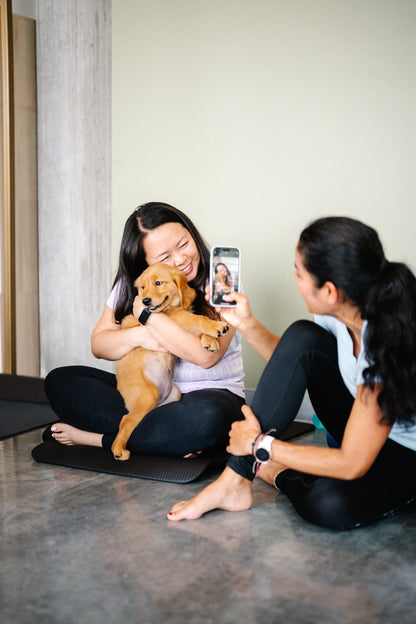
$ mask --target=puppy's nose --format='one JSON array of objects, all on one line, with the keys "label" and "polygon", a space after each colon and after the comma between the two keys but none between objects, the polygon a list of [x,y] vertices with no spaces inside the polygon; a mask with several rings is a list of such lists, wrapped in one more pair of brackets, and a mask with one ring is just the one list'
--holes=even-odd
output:
[{"label": "puppy's nose", "polygon": [[142,300],[143,305],[146,305],[144,306],[149,307],[151,303],[151,298],[147,297]]}]

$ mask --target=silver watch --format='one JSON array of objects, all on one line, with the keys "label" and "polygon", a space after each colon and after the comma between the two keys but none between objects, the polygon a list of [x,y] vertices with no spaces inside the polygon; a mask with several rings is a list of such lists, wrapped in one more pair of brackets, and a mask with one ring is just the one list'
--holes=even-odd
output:
[{"label": "silver watch", "polygon": [[266,434],[260,438],[255,445],[254,452],[254,456],[256,460],[261,463],[266,463],[271,459],[272,455],[272,444],[275,439],[273,436]]}]

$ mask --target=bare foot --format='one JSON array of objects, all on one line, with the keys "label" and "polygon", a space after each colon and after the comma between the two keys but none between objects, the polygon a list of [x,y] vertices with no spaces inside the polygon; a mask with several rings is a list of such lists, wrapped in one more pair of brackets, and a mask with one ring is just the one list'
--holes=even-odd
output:
[{"label": "bare foot", "polygon": [[167,517],[170,521],[178,521],[184,519],[197,519],[207,512],[214,509],[222,509],[230,511],[242,511],[250,508],[252,504],[251,482],[237,474],[230,468],[226,467],[224,471],[217,480],[212,483],[205,488],[195,497],[188,501],[182,501],[173,506]]},{"label": "bare foot", "polygon": [[277,462],[269,461],[269,462],[261,464],[258,472],[256,476],[263,480],[267,483],[276,487],[275,480],[278,474],[283,471],[287,469],[287,467]]},{"label": "bare foot", "polygon": [[84,445],[102,447],[102,439],[103,435],[78,429],[65,423],[57,423],[51,426],[52,437],[61,444],[69,446],[76,445]]}]

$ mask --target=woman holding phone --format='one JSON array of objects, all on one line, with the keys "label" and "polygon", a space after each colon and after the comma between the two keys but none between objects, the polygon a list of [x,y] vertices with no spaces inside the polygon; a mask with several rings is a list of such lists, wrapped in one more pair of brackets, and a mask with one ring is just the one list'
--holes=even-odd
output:
[{"label": "woman holding phone", "polygon": [[[416,278],[405,264],[387,261],[376,231],[359,221],[343,217],[330,217],[316,220],[301,233],[295,252],[295,277],[298,289],[315,321],[299,321],[290,326],[280,339],[253,317],[247,298],[241,294],[232,293],[227,298],[236,302],[236,307],[222,310],[223,318],[237,329],[268,363],[263,374],[252,402],[252,409],[243,406],[244,420],[233,423],[228,450],[232,455],[223,474],[193,499],[175,504],[167,516],[171,520],[194,519],[215,508],[234,511],[247,509],[252,505],[251,485],[256,475],[285,493],[298,513],[308,522],[335,529],[347,529],[369,524],[416,501]],[[307,446],[280,441],[279,436],[296,416],[307,389],[316,414],[337,444],[338,448]]]},{"label": "woman holding phone", "polygon": [[[122,330],[120,321],[131,312],[138,318],[143,309],[132,284],[148,265],[162,262],[184,272],[188,282],[197,292],[193,311],[217,319],[217,312],[205,301],[204,290],[209,278],[209,252],[203,239],[189,217],[174,207],[161,202],[151,202],[138,207],[127,220],[122,239],[117,275],[102,315],[92,333],[91,344],[95,357],[113,361],[118,360],[137,346],[156,351],[169,351],[178,357],[174,379],[182,394],[180,401],[157,407],[148,414],[133,432],[127,446],[131,453],[176,456],[189,456],[202,450],[226,446],[231,423],[241,417],[241,406],[244,402],[243,368],[241,353],[241,338],[233,328],[219,339],[220,347],[217,352],[208,352],[202,348],[199,338],[183,329],[163,313],[151,314],[145,325]],[[117,433],[120,420],[127,411],[123,399],[117,390],[115,374],[82,365],[57,368],[49,373],[45,381],[45,389],[50,402],[60,421],[51,427],[51,435],[60,443],[66,445],[84,444],[110,449]]]}]

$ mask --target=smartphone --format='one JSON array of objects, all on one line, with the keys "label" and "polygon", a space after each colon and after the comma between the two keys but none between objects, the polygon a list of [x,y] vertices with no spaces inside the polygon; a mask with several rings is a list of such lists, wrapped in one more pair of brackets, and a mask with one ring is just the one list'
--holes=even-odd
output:
[{"label": "smartphone", "polygon": [[236,302],[230,302],[224,301],[223,296],[233,292],[240,292],[240,269],[241,265],[240,256],[240,248],[233,246],[215,246],[211,248],[210,257],[210,289],[211,293],[210,302],[212,306],[229,307],[234,306]]}]

